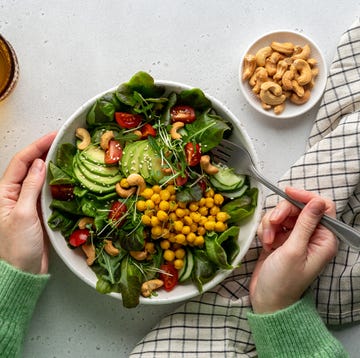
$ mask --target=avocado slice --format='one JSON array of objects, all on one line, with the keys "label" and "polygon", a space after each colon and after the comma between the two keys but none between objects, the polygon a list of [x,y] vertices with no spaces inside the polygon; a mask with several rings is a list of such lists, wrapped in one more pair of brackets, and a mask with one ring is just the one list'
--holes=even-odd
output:
[{"label": "avocado slice", "polygon": [[88,161],[93,163],[98,164],[106,165],[105,160],[105,151],[99,147],[94,145],[89,145],[86,149],[82,151],[80,155],[86,159]]},{"label": "avocado slice", "polygon": [[80,166],[83,166],[88,170],[97,175],[102,176],[114,176],[119,174],[119,168],[116,166],[108,166],[100,164],[95,164],[94,162],[87,160],[87,158],[86,157],[81,155],[81,153],[77,153],[77,161]]},{"label": "avocado slice", "polygon": [[100,194],[107,194],[113,191],[115,191],[115,185],[104,185],[96,183],[92,181],[85,177],[85,176],[81,171],[76,161],[74,159],[73,167],[74,173],[76,177],[79,181],[82,186],[91,191]]},{"label": "avocado slice", "polygon": [[79,169],[84,176],[89,180],[96,184],[108,186],[106,185],[114,185],[122,179],[122,175],[120,174],[113,176],[102,176],[96,173],[97,172],[90,171],[87,167],[83,165],[83,162],[79,161],[78,157],[75,157],[76,163]]}]

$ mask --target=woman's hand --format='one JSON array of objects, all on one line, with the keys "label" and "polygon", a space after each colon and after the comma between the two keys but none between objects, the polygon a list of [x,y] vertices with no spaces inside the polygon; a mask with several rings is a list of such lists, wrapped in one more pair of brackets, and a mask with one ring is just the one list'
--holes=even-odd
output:
[{"label": "woman's hand", "polygon": [[43,230],[37,209],[37,203],[40,192],[45,179],[46,170],[44,161],[40,159],[48,150],[55,137],[56,133],[51,133],[36,141],[15,155],[9,164],[4,174],[0,180],[0,258],[20,269],[32,273],[46,273],[48,268],[48,259]]},{"label": "woman's hand", "polygon": [[284,308],[298,301],[306,290],[320,273],[326,264],[337,254],[337,240],[333,234],[319,223],[323,214],[335,217],[335,205],[332,201],[324,199],[313,193],[288,187],[285,192],[294,199],[307,204],[302,210],[297,208],[287,201],[282,201],[273,209],[264,215],[258,229],[258,236],[264,245],[252,277],[250,285],[250,299],[255,313],[270,313]]}]

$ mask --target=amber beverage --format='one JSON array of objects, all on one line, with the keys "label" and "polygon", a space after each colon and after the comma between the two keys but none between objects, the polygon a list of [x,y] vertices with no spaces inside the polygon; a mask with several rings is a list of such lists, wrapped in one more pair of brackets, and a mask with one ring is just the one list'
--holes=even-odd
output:
[{"label": "amber beverage", "polygon": [[18,77],[19,71],[17,58],[14,50],[10,44],[0,35],[0,101],[6,98],[11,92],[14,88],[16,84]]}]

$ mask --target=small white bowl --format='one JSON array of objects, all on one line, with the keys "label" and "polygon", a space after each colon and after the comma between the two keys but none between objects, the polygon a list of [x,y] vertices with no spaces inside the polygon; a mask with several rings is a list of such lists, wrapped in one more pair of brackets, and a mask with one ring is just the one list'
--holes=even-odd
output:
[{"label": "small white bowl", "polygon": [[[43,218],[47,232],[53,247],[59,256],[70,270],[82,280],[95,289],[97,280],[96,275],[86,263],[85,257],[82,252],[78,249],[73,250],[69,248],[65,240],[61,234],[50,229],[46,223],[51,214],[49,206],[52,199],[49,184],[49,179],[48,177],[42,191],[41,204]],[[86,126],[86,114],[96,100],[106,93],[116,91],[116,87],[95,96],[80,107],[63,125],[60,129],[48,153],[46,162],[54,161],[58,147],[63,143],[75,143],[75,139],[74,135],[76,128]],[[234,267],[239,264],[248,250],[251,243],[256,233],[257,227],[260,221],[261,215],[263,197],[260,185],[255,181],[251,179],[251,185],[259,189],[257,208],[251,218],[242,224],[238,240],[240,247],[240,251],[233,263]],[[158,291],[158,295],[150,298],[146,298],[140,297],[140,304],[167,304],[184,301],[200,294],[195,284],[189,283],[177,285],[172,291],[168,292],[162,289]],[[255,163],[259,162],[253,145],[243,126],[235,116],[222,104],[214,98],[206,94],[207,98],[212,102],[213,107],[219,115],[228,120],[233,124],[234,130],[231,138],[235,141],[242,143],[247,147]],[[231,274],[231,270],[220,270],[213,279],[203,286],[204,292],[212,288],[218,284]],[[167,92],[180,92],[181,90],[193,88],[182,84],[168,81],[156,81],[157,85],[165,86]],[[117,293],[111,293],[110,295],[121,300],[121,294]]]},{"label": "small white bowl", "polygon": [[[323,54],[315,42],[308,37],[298,32],[286,30],[277,30],[279,31],[270,32],[265,34],[256,40],[247,48],[242,57],[239,68],[239,82],[241,91],[246,99],[255,110],[266,116],[281,119],[286,119],[299,116],[310,110],[320,99],[324,91],[327,79],[327,66]],[[303,46],[307,43],[311,49],[311,53],[310,57],[316,59],[318,63],[317,66],[319,73],[315,79],[315,86],[312,88],[310,100],[301,105],[296,105],[287,100],[285,110],[277,116],[272,109],[268,110],[263,109],[259,99],[257,97],[253,92],[247,80],[243,80],[242,77],[244,61],[245,56],[250,53],[255,55],[258,50],[266,46],[269,46],[273,41],[280,42],[291,42],[295,45]]]}]

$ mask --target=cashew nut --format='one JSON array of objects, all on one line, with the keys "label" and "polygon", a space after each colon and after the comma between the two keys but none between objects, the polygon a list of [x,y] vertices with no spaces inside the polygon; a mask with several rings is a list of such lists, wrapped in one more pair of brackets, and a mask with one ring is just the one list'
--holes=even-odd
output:
[{"label": "cashew nut", "polygon": [[266,58],[270,56],[272,52],[272,49],[269,45],[258,50],[255,55],[257,65],[260,67],[266,66],[265,65]]},{"label": "cashew nut", "polygon": [[293,65],[298,73],[295,74],[295,78],[299,84],[299,85],[303,86],[310,82],[312,78],[312,73],[310,65],[304,60],[302,59],[298,59],[294,61]]},{"label": "cashew nut", "polygon": [[307,44],[302,47],[302,49],[300,46],[300,52],[296,53],[291,57],[294,59],[300,59],[307,60],[309,58],[311,50],[309,45]]},{"label": "cashew nut", "polygon": [[95,252],[95,246],[92,244],[83,244],[81,247],[83,252],[84,252],[87,257],[86,261],[88,266],[90,266],[94,263],[96,255]]},{"label": "cashew nut", "polygon": [[269,80],[268,74],[265,68],[260,66],[254,74],[254,85],[252,89],[253,93],[257,94],[260,92],[261,86],[261,85]]},{"label": "cashew nut", "polygon": [[79,220],[78,225],[79,229],[84,229],[88,226],[87,225],[91,224],[91,226],[94,222],[94,218],[90,217],[84,217]]},{"label": "cashew nut", "polygon": [[279,81],[281,80],[284,74],[287,70],[289,66],[289,63],[284,59],[285,60],[281,60],[277,63],[277,67],[275,75],[273,77],[274,80]]},{"label": "cashew nut", "polygon": [[139,261],[142,261],[146,259],[148,254],[147,255],[147,251],[131,251],[129,252],[131,256],[135,259]]},{"label": "cashew nut", "polygon": [[277,52],[274,52],[266,59],[265,64],[265,68],[267,71],[269,76],[272,77],[276,73],[277,67],[277,63],[282,59],[282,55],[281,54]]},{"label": "cashew nut", "polygon": [[312,68],[317,65],[317,63],[318,63],[316,59],[312,58],[310,58],[308,59],[307,60],[308,63]]},{"label": "cashew nut", "polygon": [[295,93],[292,94],[290,98],[290,101],[295,104],[300,105],[306,103],[310,98],[311,93],[309,89],[305,90],[304,95],[301,97],[300,97]]},{"label": "cashew nut", "polygon": [[286,42],[282,43],[278,42],[272,42],[271,45],[270,45],[273,50],[281,53],[286,55],[290,55],[293,53],[294,49],[294,44],[290,42]]},{"label": "cashew nut", "polygon": [[141,175],[137,174],[133,173],[135,174],[130,174],[127,178],[126,177],[127,181],[131,187],[137,186],[137,194],[139,194],[143,192],[146,188],[146,183],[144,179]]},{"label": "cashew nut", "polygon": [[153,291],[163,286],[164,282],[162,280],[158,279],[153,279],[143,283],[141,287],[141,293],[143,297],[150,297]]},{"label": "cashew nut", "polygon": [[107,150],[108,149],[110,140],[114,138],[114,134],[113,131],[105,131],[102,135],[100,139],[100,146],[103,150]]},{"label": "cashew nut", "polygon": [[114,246],[113,247],[113,242],[110,240],[104,240],[105,243],[104,248],[107,253],[111,256],[116,256],[120,253],[119,249]]},{"label": "cashew nut", "polygon": [[173,123],[171,128],[170,130],[170,134],[172,139],[180,139],[181,137],[181,136],[178,132],[179,129],[183,127],[184,127],[185,124],[182,122],[178,122],[180,121]]},{"label": "cashew nut", "polygon": [[286,96],[282,93],[282,89],[280,85],[274,82],[270,81],[269,81],[262,84],[260,93],[260,97],[263,102],[269,105],[278,105],[284,102],[286,98]]},{"label": "cashew nut", "polygon": [[115,190],[118,195],[123,198],[127,198],[132,195],[136,193],[138,194],[138,195],[144,191],[146,187],[146,183],[144,179],[141,175],[134,173],[129,175],[126,179],[126,180],[123,179],[115,185]]},{"label": "cashew nut", "polygon": [[243,72],[242,79],[245,80],[249,79],[253,74],[256,68],[256,58],[255,56],[251,54],[247,54],[244,59],[243,68]]},{"label": "cashew nut", "polygon": [[295,68],[292,66],[290,66],[290,69],[286,71],[285,72],[282,78],[282,83],[283,89],[287,91],[291,91],[293,89],[292,82],[295,76]]},{"label": "cashew nut", "polygon": [[80,139],[82,141],[76,145],[79,150],[84,150],[91,142],[91,138],[89,132],[84,128],[77,128],[76,131],[76,137]]},{"label": "cashew nut", "polygon": [[217,173],[218,173],[219,169],[210,163],[210,156],[208,155],[202,155],[200,159],[200,166],[206,174],[213,175]]},{"label": "cashew nut", "polygon": [[275,114],[278,115],[282,113],[284,111],[285,107],[285,102],[282,103],[273,107],[275,108],[273,109]]},{"label": "cashew nut", "polygon": [[117,184],[116,182],[115,189],[116,193],[122,198],[127,198],[132,195],[135,194],[136,190],[136,188],[134,187],[127,189],[123,188],[120,183],[119,181]]},{"label": "cashew nut", "polygon": [[302,86],[295,80],[292,81],[293,92],[295,92],[295,94],[299,97],[303,97],[305,91],[303,86]]}]

